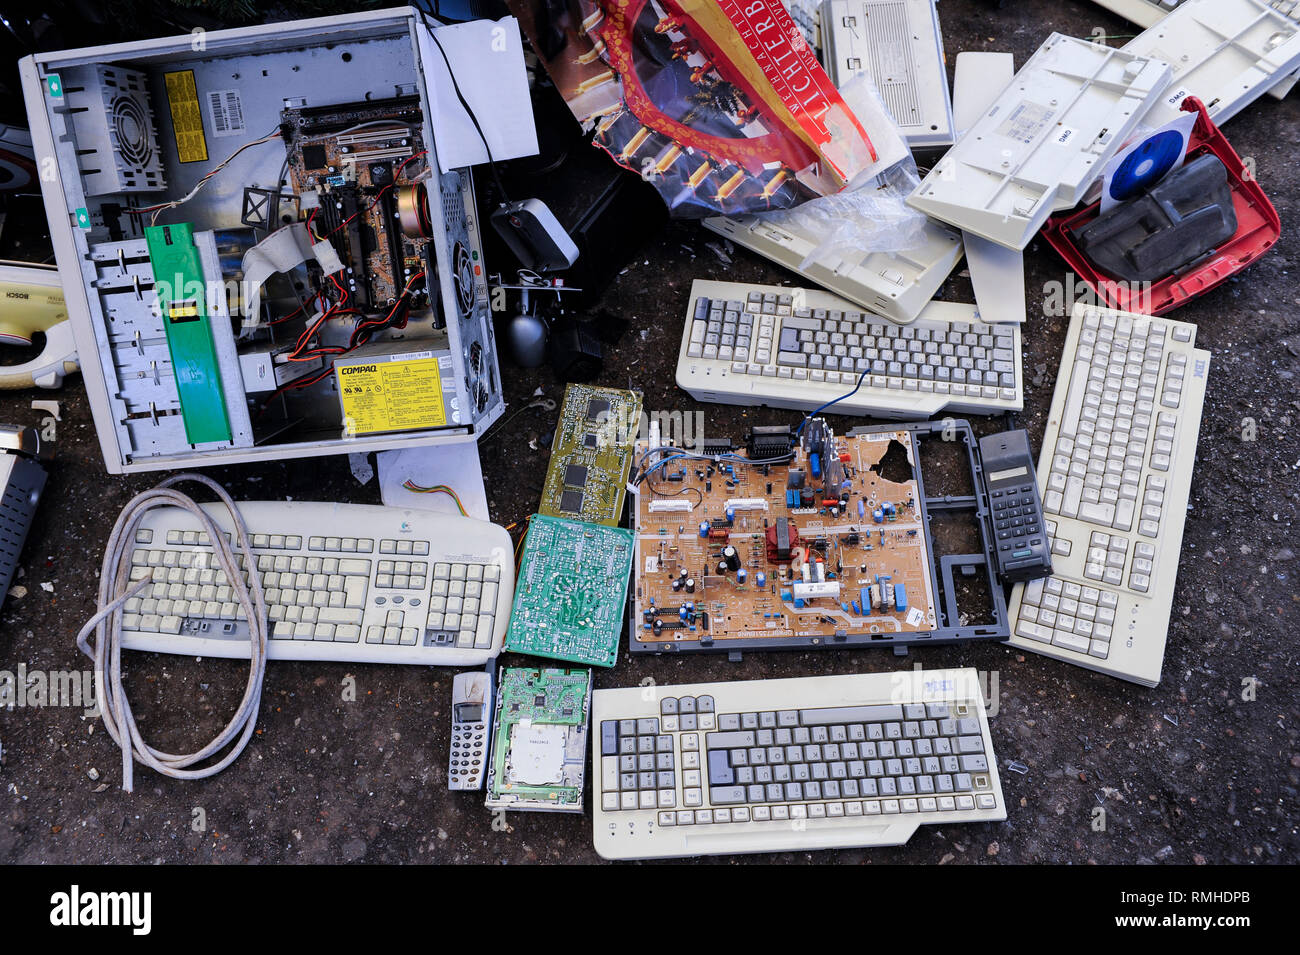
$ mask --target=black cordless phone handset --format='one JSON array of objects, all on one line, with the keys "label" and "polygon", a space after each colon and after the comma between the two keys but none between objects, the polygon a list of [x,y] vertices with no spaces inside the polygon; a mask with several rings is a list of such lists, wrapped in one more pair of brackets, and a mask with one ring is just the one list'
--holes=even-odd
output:
[{"label": "black cordless phone handset", "polygon": [[998,572],[1003,580],[1010,583],[1026,581],[1050,575],[1052,571],[1050,549],[1027,432],[1021,429],[1003,432],[979,439],[979,448],[983,466],[983,476],[991,507]]}]

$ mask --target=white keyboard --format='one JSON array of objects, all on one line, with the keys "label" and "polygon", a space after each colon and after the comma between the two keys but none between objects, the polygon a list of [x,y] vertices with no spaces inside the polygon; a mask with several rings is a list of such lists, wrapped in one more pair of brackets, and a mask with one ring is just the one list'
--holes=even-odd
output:
[{"label": "white keyboard", "polygon": [[[1166,16],[1184,4],[1188,0],[1093,0],[1099,5],[1119,15],[1144,28],[1153,27]],[[1274,99],[1283,99],[1295,85],[1300,73],[1290,73],[1277,82],[1268,92]],[[1267,0],[1271,7],[1294,17],[1300,8],[1294,0]]]},{"label": "white keyboard", "polygon": [[1210,118],[1220,126],[1271,89],[1287,82],[1300,64],[1300,6],[1292,0],[1185,0],[1122,48],[1125,53],[1166,59],[1175,70],[1169,86],[1141,119],[1144,125],[1155,129],[1180,116],[1182,100],[1189,95],[1198,97],[1205,105]]},{"label": "white keyboard", "polygon": [[822,9],[823,60],[828,76],[839,89],[860,73],[867,73],[908,146],[913,150],[952,146],[954,139],[953,116],[936,0],[892,0],[883,4],[876,0],[826,0]]},{"label": "white keyboard", "polygon": [[897,326],[825,291],[698,280],[693,283],[677,370],[677,384],[700,401],[812,410],[851,391],[866,371],[858,393],[836,404],[833,412],[896,419],[925,419],[941,411],[981,414],[994,414],[1023,408],[1020,328],[1015,324],[989,325],[978,321],[973,305],[937,301],[929,304],[914,324]]},{"label": "white keyboard", "polygon": [[973,668],[680,685],[597,690],[593,693],[594,757],[600,786],[593,801],[595,849],[605,859],[633,859],[895,845],[904,844],[920,825],[1002,821],[1006,815],[982,692]]},{"label": "white keyboard", "polygon": [[[271,625],[268,659],[282,659],[468,666],[483,664],[500,652],[512,604],[514,579],[511,538],[504,528],[471,518],[419,510],[312,502],[244,502],[237,504],[251,533],[256,571],[260,575]],[[123,646],[133,649],[201,656],[248,658],[248,625],[196,519],[182,508],[159,507],[147,512],[137,529],[129,579],[153,578],[153,586],[123,605]],[[219,503],[203,507],[230,536],[230,517]],[[245,558],[236,546],[236,557],[248,575]]]},{"label": "white keyboard", "polygon": [[1076,303],[1072,315],[1037,470],[1053,557],[1054,576],[1014,587],[1010,609],[1013,645],[1148,686],[1159,682],[1211,354],[1195,347],[1195,325]]}]

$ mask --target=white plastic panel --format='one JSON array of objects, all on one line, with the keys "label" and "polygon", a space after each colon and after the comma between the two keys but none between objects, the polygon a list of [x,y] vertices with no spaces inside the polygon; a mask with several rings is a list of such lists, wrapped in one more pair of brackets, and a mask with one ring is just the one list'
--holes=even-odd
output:
[{"label": "white plastic panel", "polygon": [[820,242],[820,237],[803,235],[793,230],[790,225],[755,216],[707,218],[703,223],[709,229],[797,273],[832,292],[892,321],[905,324],[916,319],[961,259],[962,247],[958,233],[936,222],[927,222],[924,232],[924,242],[916,248],[896,253],[864,253],[856,260],[815,261],[805,268],[802,263]]},{"label": "white plastic panel", "polygon": [[955,135],[959,138],[991,107],[998,96],[1010,83],[1014,77],[1014,58],[1011,53],[997,52],[964,51],[957,54],[955,61],[953,92],[953,111]]},{"label": "white plastic panel", "polygon": [[994,103],[931,171],[907,200],[912,206],[936,218],[1010,248],[1023,249],[1053,211],[1074,206],[1168,83],[1171,71],[1167,63],[1055,33],[1033,55]]},{"label": "white plastic panel", "polygon": [[[1023,254],[971,233],[963,233],[963,241],[972,285],[981,319],[988,322],[1023,322],[1026,317],[1025,279]],[[954,124],[959,136],[979,119],[1014,77],[1014,61],[1011,53],[961,52],[956,57],[953,93]]]},{"label": "white plastic panel", "polygon": [[953,120],[938,16],[934,0],[827,0],[822,9],[823,59],[829,76],[838,87],[859,73],[868,72],[885,105],[911,149],[942,146],[953,143]]},{"label": "white plastic panel", "polygon": [[1300,68],[1300,3],[1283,2],[1275,4],[1261,0],[1189,0],[1124,46],[1124,52],[1166,60],[1175,71],[1170,85],[1143,120],[1146,125],[1157,128],[1177,116],[1182,99],[1192,94],[1203,101],[1212,119],[1220,125]]}]

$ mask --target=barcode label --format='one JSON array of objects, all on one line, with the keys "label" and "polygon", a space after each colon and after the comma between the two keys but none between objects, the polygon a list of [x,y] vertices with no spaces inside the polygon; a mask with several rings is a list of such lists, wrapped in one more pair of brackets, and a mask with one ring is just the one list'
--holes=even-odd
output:
[{"label": "barcode label", "polygon": [[219,137],[241,134],[246,130],[240,96],[238,90],[224,90],[222,91],[210,91],[207,96],[210,117],[213,135]]}]

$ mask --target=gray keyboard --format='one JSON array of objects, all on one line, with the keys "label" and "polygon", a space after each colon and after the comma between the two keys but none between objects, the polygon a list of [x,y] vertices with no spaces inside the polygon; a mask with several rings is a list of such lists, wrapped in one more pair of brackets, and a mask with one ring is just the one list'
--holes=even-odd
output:
[{"label": "gray keyboard", "polygon": [[868,674],[675,686],[598,690],[593,695],[593,720],[598,732],[594,757],[600,784],[594,807],[595,848],[605,858],[639,858],[901,844],[921,825],[1002,820],[1006,815],[976,672],[968,669]]},{"label": "gray keyboard", "polygon": [[678,364],[677,383],[699,400],[811,410],[850,391],[862,379],[860,391],[836,405],[836,413],[854,413],[893,418],[925,418],[943,410],[987,415],[1023,408],[1019,325],[990,325],[976,320],[974,306],[943,302],[932,302],[914,324],[897,326],[823,291],[696,280],[694,284]]}]

